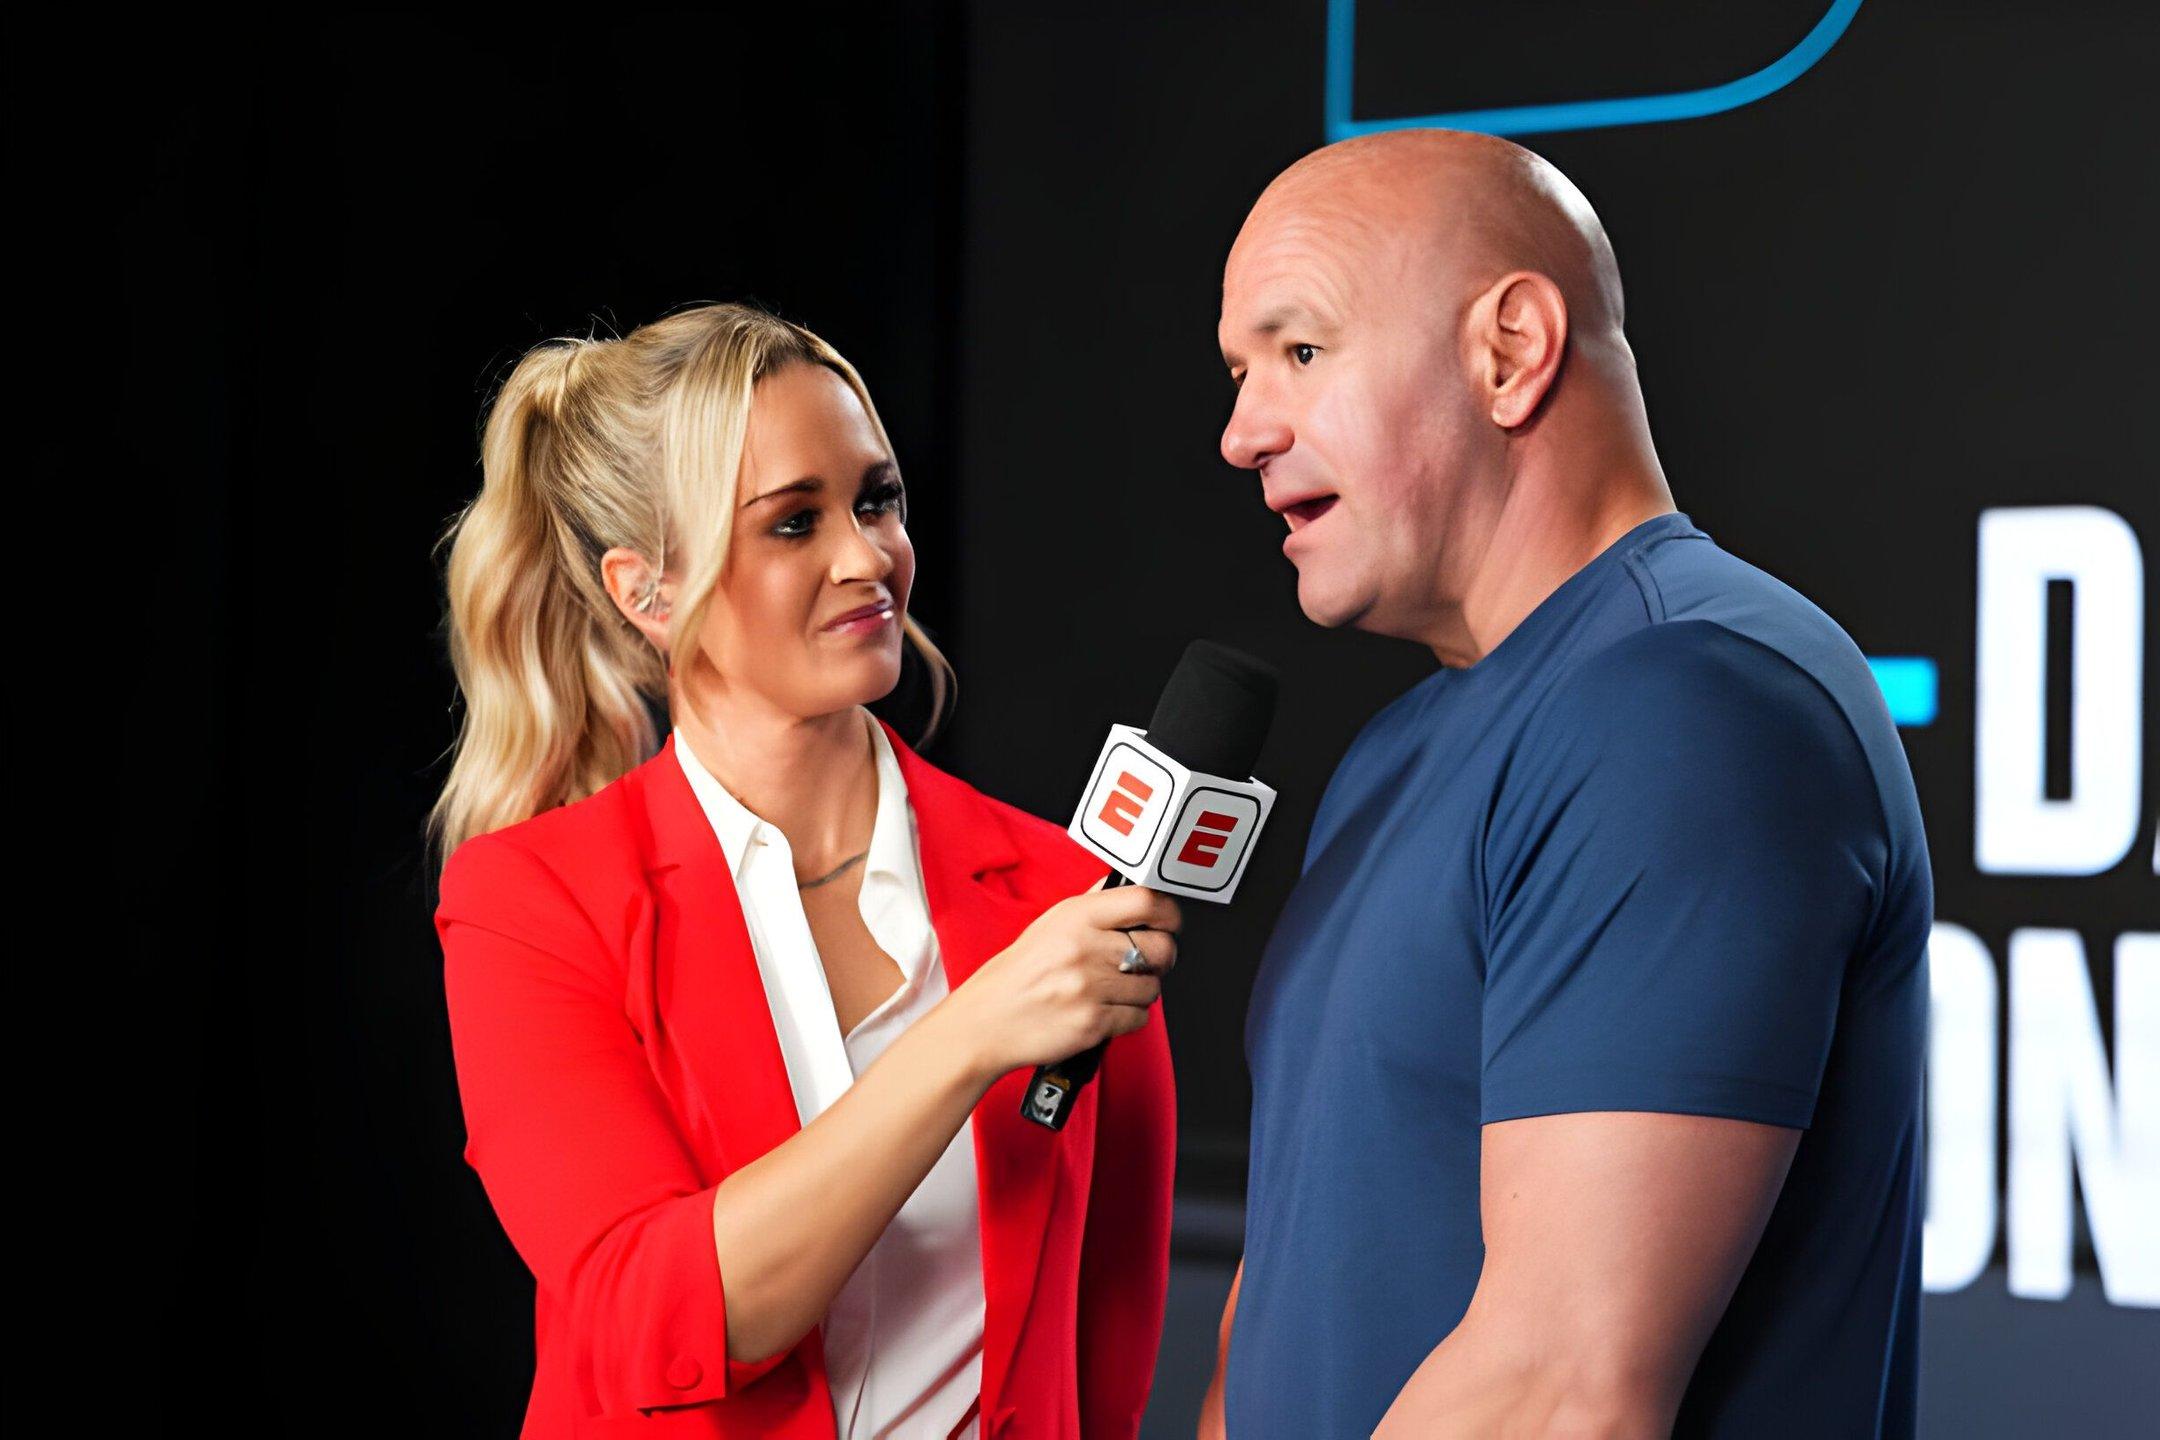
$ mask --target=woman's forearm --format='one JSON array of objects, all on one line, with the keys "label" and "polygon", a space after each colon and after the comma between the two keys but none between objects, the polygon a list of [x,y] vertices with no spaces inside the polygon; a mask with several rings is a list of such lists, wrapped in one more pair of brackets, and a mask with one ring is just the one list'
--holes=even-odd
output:
[{"label": "woman's forearm", "polygon": [[759,1360],[791,1346],[823,1319],[835,1296],[942,1154],[994,1079],[968,1029],[957,991],[907,1028],[841,1096],[787,1141],[725,1178],[714,1195],[713,1228],[725,1296],[728,1356],[737,1361]]}]

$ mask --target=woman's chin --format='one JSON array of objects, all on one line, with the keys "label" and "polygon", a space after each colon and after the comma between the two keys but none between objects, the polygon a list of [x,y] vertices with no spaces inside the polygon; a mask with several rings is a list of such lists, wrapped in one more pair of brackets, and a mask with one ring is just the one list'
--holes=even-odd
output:
[{"label": "woman's chin", "polygon": [[840,709],[855,705],[869,705],[886,698],[897,686],[902,672],[901,657],[897,646],[890,653],[868,652],[842,660],[830,660],[824,668],[835,699],[832,709]]}]

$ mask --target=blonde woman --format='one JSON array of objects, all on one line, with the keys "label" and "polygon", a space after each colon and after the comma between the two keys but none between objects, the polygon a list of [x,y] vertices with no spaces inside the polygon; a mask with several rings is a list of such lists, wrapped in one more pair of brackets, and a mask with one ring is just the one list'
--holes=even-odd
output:
[{"label": "blonde woman", "polygon": [[[679,312],[618,339],[550,342],[528,353],[503,385],[484,428],[484,488],[449,531],[448,635],[466,716],[431,829],[447,855],[436,917],[469,1162],[536,1283],[537,1363],[525,1437],[1134,1437],[1148,1391],[1165,1302],[1174,1108],[1166,1032],[1151,1014],[1175,952],[1176,904],[1144,888],[1094,889],[1106,870],[1051,824],[988,797],[930,764],[864,706],[892,691],[911,643],[934,675],[935,727],[952,692],[950,668],[906,612],[914,568],[898,461],[857,372],[815,334],[754,308],[718,304]],[[1111,1039],[1103,1067],[1061,1133],[1021,1119],[1027,1070]],[[646,699],[665,700],[670,733],[656,737]]]}]

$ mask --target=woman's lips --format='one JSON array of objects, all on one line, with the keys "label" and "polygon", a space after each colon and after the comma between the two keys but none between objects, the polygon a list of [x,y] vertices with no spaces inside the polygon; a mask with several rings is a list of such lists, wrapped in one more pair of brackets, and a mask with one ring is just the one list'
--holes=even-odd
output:
[{"label": "woman's lips", "polygon": [[823,628],[827,632],[842,635],[860,635],[874,632],[893,620],[895,612],[892,602],[885,601],[851,611],[827,623]]}]

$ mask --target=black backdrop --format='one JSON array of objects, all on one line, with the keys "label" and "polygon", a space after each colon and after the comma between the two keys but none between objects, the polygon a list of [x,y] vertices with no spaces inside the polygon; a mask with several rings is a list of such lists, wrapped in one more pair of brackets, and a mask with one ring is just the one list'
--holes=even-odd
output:
[{"label": "black backdrop", "polygon": [[[468,19],[336,14],[250,26],[9,23],[7,106],[12,189],[27,202],[31,469],[40,593],[99,607],[66,620],[69,661],[99,660],[84,771],[56,830],[105,882],[77,908],[102,938],[38,970],[57,987],[34,1013],[67,1058],[36,1069],[23,1146],[62,1187],[68,1269],[25,1378],[146,1428],[193,1417],[247,1433],[323,1412],[356,1433],[511,1434],[530,1372],[528,1283],[463,1162],[418,831],[453,723],[431,539],[476,484],[475,429],[489,386],[525,345],[550,334],[625,329],[687,300],[754,297],[825,333],[864,371],[909,474],[921,571],[916,607],[961,666],[961,713],[931,757],[1005,798],[1062,819],[1106,723],[1140,723],[1180,646],[1203,633],[1271,655],[1292,679],[1262,770],[1284,799],[1236,910],[1196,916],[1166,1010],[1179,1051],[1182,1196],[1196,1207],[1239,1195],[1246,1091],[1239,1034],[1253,963],[1331,763],[1367,715],[1431,667],[1422,651],[1303,623],[1273,517],[1214,450],[1231,398],[1212,339],[1221,258],[1251,198],[1278,168],[1322,141],[1323,3],[914,9]],[[1584,187],[1616,241],[1655,435],[1679,505],[1722,543],[1811,595],[1869,652],[1938,660],[1941,717],[1905,732],[1930,830],[1941,913],[1981,937],[2000,972],[2020,926],[2078,930],[2119,1076],[2110,945],[2158,928],[2150,779],[2128,859],[2085,878],[1985,875],[1973,864],[1975,527],[1983,509],[2105,505],[2153,547],[2160,511],[2139,427],[2154,380],[2152,106],[2140,98],[2160,31],[2143,5],[1869,2],[1820,65],[1757,105],[1689,122],[1524,137]],[[1379,116],[1707,85],[1775,59],[1820,7],[1368,4],[1359,18],[1356,114]],[[1927,1304],[1924,1415],[1929,1434],[2106,1433],[2158,1404],[2152,1310],[2107,1299],[2081,1222],[2076,1287],[2059,1301],[2012,1295],[2001,1264]],[[1138,533],[1141,558],[1107,572],[1110,539]]]}]

